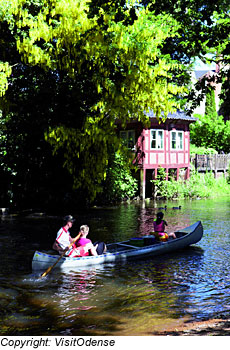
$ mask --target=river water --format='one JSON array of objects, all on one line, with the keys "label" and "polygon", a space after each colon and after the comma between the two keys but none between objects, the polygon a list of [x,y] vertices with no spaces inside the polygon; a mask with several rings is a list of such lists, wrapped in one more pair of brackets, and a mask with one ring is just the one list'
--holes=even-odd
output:
[{"label": "river water", "polygon": [[[32,257],[35,250],[49,250],[62,223],[61,217],[41,215],[3,215],[0,225],[0,253],[1,259],[0,282],[0,335],[68,335],[72,336],[85,335],[151,335],[155,332],[191,320],[198,321],[206,318],[219,316],[230,312],[230,199],[226,198],[160,203],[151,202],[128,204],[108,208],[94,208],[88,211],[72,213],[77,218],[71,232],[73,236],[77,235],[80,224],[88,224],[90,228],[90,237],[93,241],[99,239],[109,243],[144,234],[152,230],[152,220],[159,207],[166,205],[165,218],[168,223],[168,231],[178,230],[201,219],[204,229],[203,239],[197,244],[182,251],[141,261],[136,261],[118,265],[109,265],[62,272],[54,270],[44,278],[39,279],[39,274],[31,270]],[[172,206],[182,206],[181,210],[173,210]]]}]

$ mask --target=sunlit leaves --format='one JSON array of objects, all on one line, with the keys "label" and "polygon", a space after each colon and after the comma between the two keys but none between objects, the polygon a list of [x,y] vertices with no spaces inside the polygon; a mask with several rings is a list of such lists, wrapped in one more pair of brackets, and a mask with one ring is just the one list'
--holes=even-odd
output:
[{"label": "sunlit leaves", "polygon": [[[114,10],[110,13],[100,8],[98,16],[88,18],[89,6],[88,1],[70,0],[49,1],[49,6],[44,2],[38,15],[32,15],[26,7],[15,13],[18,17],[17,26],[22,31],[16,44],[25,61],[31,64],[38,64],[43,67],[64,69],[66,73],[74,78],[75,74],[79,73],[83,64],[87,66],[89,70],[94,69],[93,79],[98,92],[101,96],[99,103],[91,108],[99,109],[102,114],[108,112],[118,115],[120,105],[123,114],[124,105],[131,115],[143,112],[147,106],[152,108],[157,116],[163,111],[168,112],[178,107],[177,95],[183,92],[182,88],[170,83],[171,78],[169,71],[173,71],[175,63],[161,54],[161,48],[166,38],[176,36],[179,25],[169,15],[157,17],[146,9],[142,8],[138,12],[137,20],[131,25],[125,25],[121,22],[114,22],[115,15]],[[129,7],[121,9],[124,13],[129,11],[131,5],[129,1]],[[98,24],[99,16],[103,18],[103,25]],[[121,79],[117,82],[117,74]]]},{"label": "sunlit leaves", "polygon": [[58,127],[50,131],[46,136],[47,139],[53,147],[55,153],[61,150],[64,154],[64,165],[72,175],[74,180],[74,188],[78,189],[79,188],[85,189],[86,193],[90,195],[91,200],[95,199],[97,193],[102,192],[102,183],[105,179],[106,174],[105,172],[108,162],[108,144],[111,143],[119,147],[117,136],[107,130],[105,125],[99,127],[97,123],[91,120],[90,128],[85,128],[82,130],[73,129],[64,127]]},{"label": "sunlit leaves", "polygon": [[[183,71],[184,67],[167,55],[162,53],[162,48],[167,38],[177,37],[179,25],[171,16],[162,14],[158,16],[143,7],[136,8],[137,2],[127,1],[126,7],[122,5],[114,6],[112,3],[106,7],[99,7],[93,14],[89,0],[41,0],[36,2],[36,7],[33,0],[15,0],[11,11],[14,21],[14,29],[17,48],[23,60],[27,64],[41,67],[45,70],[52,70],[64,74],[76,82],[83,73],[87,76],[94,88],[95,98],[92,100],[88,93],[86,83],[82,80],[82,87],[87,112],[79,123],[75,123],[71,126],[67,124],[63,115],[63,124],[53,128],[47,134],[47,138],[56,153],[61,151],[64,156],[64,165],[73,176],[75,187],[85,186],[92,194],[92,198],[101,189],[100,185],[104,179],[105,171],[108,160],[108,145],[118,143],[115,133],[115,123],[118,118],[124,123],[132,118],[136,118],[144,123],[148,121],[145,111],[151,109],[158,118],[164,112],[165,116],[179,107],[185,87],[176,85],[173,74],[174,70]],[[131,8],[135,14],[134,19],[129,21]]]},{"label": "sunlit leaves", "polygon": [[7,62],[1,62],[0,60],[0,96],[2,96],[5,92],[8,86],[8,78],[11,74],[11,68]]}]

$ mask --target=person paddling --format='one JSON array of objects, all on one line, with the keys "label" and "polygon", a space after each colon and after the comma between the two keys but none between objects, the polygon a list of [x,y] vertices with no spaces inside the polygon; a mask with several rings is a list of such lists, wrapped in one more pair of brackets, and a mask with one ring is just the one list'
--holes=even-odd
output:
[{"label": "person paddling", "polygon": [[[53,249],[58,251],[60,255],[61,254],[62,254],[67,247],[74,241],[74,237],[73,239],[70,234],[69,229],[71,229],[75,220],[72,215],[68,215],[63,218],[64,226],[60,228],[58,232],[57,231],[57,236],[55,241],[53,245]],[[74,242],[68,251],[67,251],[65,255],[73,257],[81,255],[79,250],[76,246]]]}]

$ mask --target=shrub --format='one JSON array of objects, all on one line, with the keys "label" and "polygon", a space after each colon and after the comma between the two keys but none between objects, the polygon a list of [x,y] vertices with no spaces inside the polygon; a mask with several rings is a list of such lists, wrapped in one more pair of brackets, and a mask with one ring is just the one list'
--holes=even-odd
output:
[{"label": "shrub", "polygon": [[208,154],[216,154],[218,153],[215,149],[211,148],[202,147],[198,147],[193,144],[190,144],[190,154],[193,155],[197,154],[201,155]]},{"label": "shrub", "polygon": [[207,115],[203,116],[199,115],[194,116],[199,118],[196,123],[193,123],[190,127],[190,135],[192,144],[198,147],[210,148],[214,149],[219,152],[224,151],[222,152],[229,153],[230,151],[230,122],[228,121],[225,123],[222,116],[214,115]]},{"label": "shrub", "polygon": [[161,173],[161,179],[154,180],[158,187],[162,192],[158,191],[158,197],[165,199],[172,199],[199,198],[203,198],[230,195],[230,187],[227,180],[223,177],[215,179],[213,172],[208,172],[204,174],[195,172],[191,174],[189,179],[185,181],[181,179],[177,181],[172,178],[168,181],[164,180],[164,178]]},{"label": "shrub", "polygon": [[125,152],[117,152],[111,153],[107,170],[106,179],[104,185],[103,196],[102,200],[108,202],[112,202],[125,200],[133,198],[136,194],[138,187],[138,183],[136,179],[132,175],[130,166],[129,153]]}]

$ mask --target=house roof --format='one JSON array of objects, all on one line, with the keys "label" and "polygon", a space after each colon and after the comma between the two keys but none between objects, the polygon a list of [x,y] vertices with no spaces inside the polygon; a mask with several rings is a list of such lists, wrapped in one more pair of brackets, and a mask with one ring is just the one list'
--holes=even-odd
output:
[{"label": "house roof", "polygon": [[195,77],[198,81],[199,79],[203,78],[207,73],[211,74],[209,73],[214,74],[215,72],[215,70],[210,70],[211,69],[207,70],[196,70],[194,71]]},{"label": "house roof", "polygon": [[[198,119],[196,118],[188,115],[184,112],[179,110],[173,113],[170,113],[167,115],[167,119],[174,120],[182,120],[190,122],[194,122]],[[145,113],[151,118],[157,118],[151,109],[148,113]]]}]

